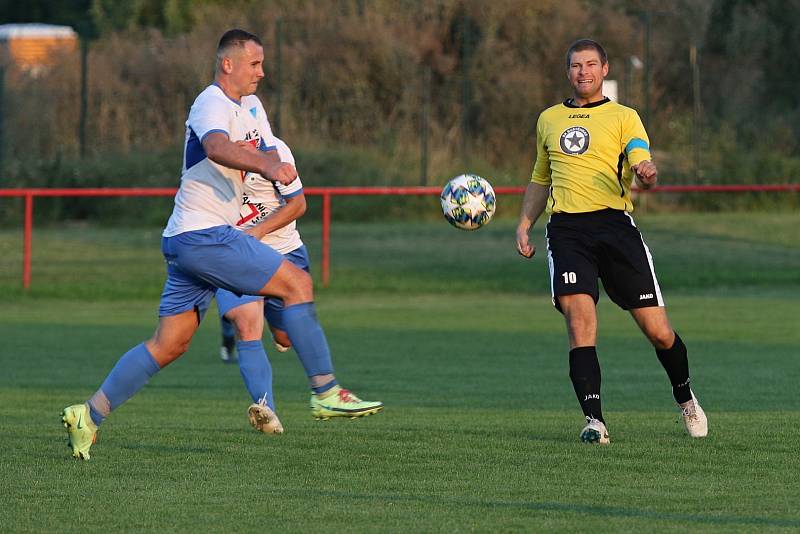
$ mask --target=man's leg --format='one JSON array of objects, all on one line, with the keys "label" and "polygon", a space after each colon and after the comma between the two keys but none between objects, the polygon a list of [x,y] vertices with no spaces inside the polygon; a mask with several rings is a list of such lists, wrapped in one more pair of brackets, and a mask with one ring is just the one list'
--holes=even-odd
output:
[{"label": "man's leg", "polygon": [[177,315],[161,318],[157,330],[151,339],[131,349],[120,358],[97,391],[85,404],[75,405],[65,408],[62,420],[68,431],[70,445],[76,458],[89,459],[89,449],[94,440],[96,430],[109,414],[134,395],[162,368],[176,359],[187,350],[189,343],[199,324],[197,314],[193,309]]},{"label": "man's leg", "polygon": [[[285,306],[283,300],[276,298],[266,298],[264,306],[264,317],[269,325],[274,344],[279,352],[286,352],[292,345],[284,324],[284,316]],[[298,356],[308,376],[310,386],[315,394],[322,394],[338,385],[332,370],[332,363],[324,361],[320,362],[313,359],[306,353],[301,356],[298,352]],[[303,271],[309,274],[309,259],[306,247],[302,246],[284,255],[285,259]],[[321,368],[330,369],[329,372],[320,371]]]},{"label": "man's leg", "polygon": [[280,298],[285,305],[281,313],[281,322],[305,369],[308,376],[332,374],[333,368],[330,352],[325,335],[318,321],[313,301],[313,289],[312,280],[309,274],[288,261],[284,261],[271,279],[261,290],[261,294]]},{"label": "man's leg", "polygon": [[666,310],[663,306],[631,309],[630,312],[639,327],[655,348],[656,354],[668,376],[672,387],[673,397],[682,409],[683,416],[687,431],[692,437],[706,437],[708,429],[706,416],[693,394],[690,385],[690,379],[687,350],[680,336],[672,329],[667,316]]},{"label": "man's leg", "polygon": [[263,299],[259,299],[232,308],[225,313],[225,317],[229,319],[234,326],[238,338],[237,349],[239,356],[239,366],[241,375],[253,402],[248,408],[248,418],[251,424],[256,430],[269,434],[282,434],[284,429],[275,412],[275,403],[273,394],[272,369],[262,341],[263,327]]},{"label": "man's leg", "polygon": [[691,400],[690,382],[687,353],[686,348],[679,336],[675,333],[670,324],[664,307],[648,307],[644,308],[631,309],[630,313],[642,331],[654,347],[658,358],[667,373],[673,388],[673,395],[678,405]]},{"label": "man's leg", "polygon": [[262,312],[263,298],[233,308],[226,312],[225,317],[231,321],[238,335],[237,349],[239,353],[239,362],[240,372],[253,402],[258,403],[261,399],[265,399],[269,406],[274,410],[274,401],[272,391],[272,371],[270,363],[262,342],[263,326],[263,316]]},{"label": "man's leg", "polygon": [[602,412],[601,397],[601,372],[596,351],[596,337],[597,323],[595,303],[591,295],[584,294],[558,296],[559,304],[564,314],[568,332],[570,347],[570,377],[577,397],[587,421],[595,420],[605,424]]},{"label": "man's leg", "polygon": [[[335,375],[331,372],[322,373],[319,369],[319,363],[309,358],[305,359],[298,354],[298,358],[303,366],[309,379],[309,384],[315,394],[321,394],[337,385]],[[279,352],[285,352],[293,346],[286,331],[270,326],[270,330],[273,338],[274,344]]]},{"label": "man's leg", "polygon": [[[264,317],[268,324],[273,338],[274,343],[280,352],[288,351],[292,344],[285,329],[284,320],[285,307],[282,300],[275,298],[266,298],[264,308]],[[308,354],[298,354],[298,358],[303,366],[309,380],[309,384],[315,394],[322,394],[338,384],[332,371],[332,365],[326,365],[326,361],[321,363],[310,358]],[[330,369],[329,372],[320,371],[321,368]]]},{"label": "man's leg", "polygon": [[332,361],[327,340],[318,320],[313,302],[313,288],[311,276],[302,269],[285,260],[259,294],[283,299],[284,307],[281,316],[282,323],[310,379],[314,393],[311,400],[312,412],[315,417],[322,419],[339,416],[357,417],[374,414],[384,408],[380,401],[363,401],[349,391],[338,386],[334,377]]}]

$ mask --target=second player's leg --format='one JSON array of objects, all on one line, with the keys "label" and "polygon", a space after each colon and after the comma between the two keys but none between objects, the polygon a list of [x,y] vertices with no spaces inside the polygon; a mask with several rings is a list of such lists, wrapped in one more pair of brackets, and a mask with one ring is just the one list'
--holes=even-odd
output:
[{"label": "second player's leg", "polygon": [[284,430],[275,412],[276,406],[273,391],[273,378],[271,364],[265,350],[262,340],[264,322],[263,309],[264,299],[257,299],[232,308],[225,313],[225,317],[233,322],[238,339],[237,348],[240,373],[253,402],[248,409],[248,418],[252,426],[262,432],[269,434],[282,434]]},{"label": "second player's leg", "polygon": [[262,312],[263,298],[259,300],[247,303],[232,309],[225,313],[225,317],[233,323],[239,339],[245,341],[261,340],[263,332],[264,321]]}]

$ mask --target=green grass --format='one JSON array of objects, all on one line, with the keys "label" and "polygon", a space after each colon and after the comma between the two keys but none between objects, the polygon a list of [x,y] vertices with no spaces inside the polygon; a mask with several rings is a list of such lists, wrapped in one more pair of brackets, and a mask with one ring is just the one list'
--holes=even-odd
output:
[{"label": "green grass", "polygon": [[[509,212],[500,212],[502,218],[475,232],[457,231],[442,221],[366,223],[336,222],[337,206],[335,198],[331,234],[331,288],[332,292],[471,293],[475,291],[548,294],[549,286],[542,222],[531,232],[538,249],[536,259],[527,262],[517,255],[514,242],[514,223]],[[760,292],[800,286],[800,213],[721,213],[636,215],[654,257],[659,280],[668,297],[676,291],[716,290],[723,288]],[[112,228],[80,225],[33,229],[32,287],[28,297],[77,297],[88,299],[158,298],[164,277],[159,228]],[[22,237],[21,228],[0,230],[0,293],[21,298]],[[321,241],[319,220],[305,219],[299,224],[312,256],[312,269],[319,282]]]},{"label": "green grass", "polygon": [[[563,319],[550,307],[542,258],[529,262],[514,257],[511,224],[499,220],[476,234],[459,233],[443,225],[334,225],[333,286],[317,294],[319,313],[332,347],[338,378],[361,396],[385,401],[386,412],[363,420],[316,422],[310,416],[305,378],[294,355],[271,352],[279,412],[288,433],[276,439],[251,431],[244,416],[248,400],[237,369],[217,361],[218,325],[206,320],[186,356],[159,374],[104,424],[90,462],[72,461],[57,417],[62,407],[89,397],[122,353],[152,333],[162,276],[155,232],[86,229],[38,230],[36,240],[54,245],[40,250],[32,295],[21,295],[5,270],[7,254],[0,255],[6,291],[0,299],[0,404],[3,408],[0,423],[0,523],[7,532],[84,531],[314,531],[345,528],[356,531],[677,531],[730,532],[797,531],[800,526],[799,416],[800,281],[796,215],[643,216],[640,221],[655,258],[673,322],[688,345],[696,390],[710,418],[711,434],[706,440],[689,440],[679,424],[663,369],[627,314],[601,299],[598,348],[604,372],[604,406],[613,442],[609,447],[581,446],[576,437],[583,423],[568,377]],[[13,250],[13,234],[0,232],[0,248]],[[96,271],[83,271],[100,251],[104,257]],[[318,237],[311,232],[311,250],[318,250]]]}]

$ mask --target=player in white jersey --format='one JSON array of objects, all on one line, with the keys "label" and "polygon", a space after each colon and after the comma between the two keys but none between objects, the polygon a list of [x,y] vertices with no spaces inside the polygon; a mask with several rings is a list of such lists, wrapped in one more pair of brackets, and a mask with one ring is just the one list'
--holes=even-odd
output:
[{"label": "player in white jersey", "polygon": [[[308,255],[296,226],[296,219],[305,214],[306,204],[300,177],[287,186],[265,182],[252,175],[245,177],[240,219],[237,223],[238,228],[244,230],[269,219],[268,226],[276,229],[269,232],[260,240],[283,255],[287,259],[304,270],[309,271]],[[220,349],[220,356],[224,363],[236,363],[236,339],[242,340],[241,331],[237,337],[237,330],[228,316],[235,306],[262,299],[246,295],[238,297],[226,290],[219,290],[217,294],[219,314],[221,318],[222,342]],[[264,310],[264,316],[270,328],[276,349],[281,352],[288,351],[291,344],[279,318],[283,305],[280,299],[266,299]],[[275,138],[275,145],[281,161],[295,165],[295,159],[290,149],[281,139]]]},{"label": "player in white jersey", "polygon": [[[284,304],[281,299],[246,295],[237,295],[224,289],[219,289],[215,292],[224,332],[226,322],[232,325],[233,334],[238,340],[236,344],[241,374],[254,402],[248,410],[249,422],[259,431],[271,433],[281,424],[278,420],[264,415],[265,408],[275,409],[267,400],[255,397],[262,394],[262,388],[252,386],[266,380],[266,399],[272,399],[272,369],[263,347],[262,338],[265,319],[271,329],[276,348],[283,353],[292,346],[283,320]],[[243,202],[237,227],[244,231],[258,225],[270,230],[260,239],[300,268],[309,272],[309,260],[307,251],[296,228],[296,219],[305,213],[306,203],[300,178],[288,185],[270,183],[249,174],[245,177]],[[298,353],[312,389],[311,406],[313,415],[320,419],[341,416],[355,417],[372,413],[370,405],[358,401],[347,391],[338,386],[330,361],[323,361]],[[274,141],[281,161],[294,165],[295,161],[290,149],[282,140],[275,137]],[[330,391],[334,393],[329,402],[324,395]],[[264,356],[253,357],[254,351]],[[336,407],[330,405],[331,401],[338,403]]]},{"label": "player in white jersey", "polygon": [[[234,228],[239,219],[244,179],[247,173],[255,173],[273,182],[289,185],[298,177],[294,166],[281,161],[274,148],[274,139],[263,106],[254,94],[263,75],[263,48],[258,37],[242,30],[229,30],[219,41],[214,83],[203,91],[193,104],[187,121],[183,171],[173,213],[163,234],[162,249],[167,265],[167,278],[161,298],[158,327],[153,337],[131,349],[121,357],[94,395],[85,403],[69,406],[62,412],[62,421],[68,432],[68,442],[74,457],[87,460],[98,427],[110,413],[141,389],[155,373],[179,357],[186,351],[217,288],[224,288],[235,293],[279,297],[285,304],[284,318],[286,329],[298,353],[319,361],[331,361],[325,336],[317,320],[313,302],[313,287],[310,275],[258,240],[268,231],[266,221],[243,232]],[[261,412],[276,433],[281,429],[279,422],[267,405]],[[371,414],[383,408],[382,402],[360,403],[370,405]],[[254,353],[252,358],[267,357],[262,353]]]}]

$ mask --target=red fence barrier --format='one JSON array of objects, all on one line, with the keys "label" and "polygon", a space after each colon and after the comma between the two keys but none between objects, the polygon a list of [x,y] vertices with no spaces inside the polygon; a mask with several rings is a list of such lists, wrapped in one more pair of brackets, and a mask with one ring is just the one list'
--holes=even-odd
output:
[{"label": "red fence barrier", "polygon": [[[0,189],[0,197],[24,197],[23,288],[28,289],[31,283],[31,261],[34,197],[136,197],[175,196],[177,188],[75,188],[71,189],[45,188],[21,188],[17,189]],[[321,196],[323,201],[322,212],[322,286],[328,286],[330,275],[330,244],[331,196],[365,196],[388,195],[419,196],[440,195],[441,187],[309,187],[304,189],[305,196]],[[768,185],[689,185],[657,186],[643,192],[800,192],[800,184],[772,184]],[[526,187],[494,187],[495,193],[499,195],[515,194],[521,195]]]}]

